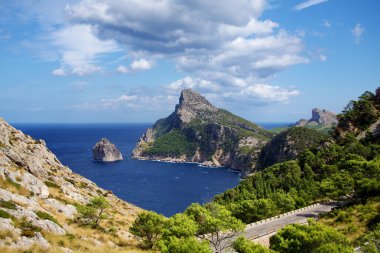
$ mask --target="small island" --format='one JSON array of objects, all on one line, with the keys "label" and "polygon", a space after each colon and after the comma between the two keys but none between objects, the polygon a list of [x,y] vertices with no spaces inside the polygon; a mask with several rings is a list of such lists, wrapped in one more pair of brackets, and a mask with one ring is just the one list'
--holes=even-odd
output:
[{"label": "small island", "polygon": [[99,142],[97,142],[93,148],[93,157],[94,161],[109,162],[118,161],[123,159],[122,155],[118,148],[106,138],[102,138]]}]

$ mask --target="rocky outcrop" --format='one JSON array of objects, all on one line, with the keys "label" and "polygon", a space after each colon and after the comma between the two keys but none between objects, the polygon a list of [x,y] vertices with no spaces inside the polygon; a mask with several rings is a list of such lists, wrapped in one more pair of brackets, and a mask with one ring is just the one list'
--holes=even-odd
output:
[{"label": "rocky outcrop", "polygon": [[263,169],[267,167],[276,163],[285,161],[293,159],[296,159],[299,154],[313,147],[315,147],[322,143],[326,138],[326,136],[317,130],[304,127],[293,127],[289,129],[282,132],[277,135],[264,146],[260,153],[258,163],[258,168]]},{"label": "rocky outcrop", "polygon": [[331,125],[336,125],[338,122],[336,114],[332,112],[328,111],[324,109],[322,110],[318,108],[314,108],[313,110],[312,108],[312,115],[311,119],[308,120],[304,119],[299,120],[294,126],[312,126]]},{"label": "rocky outcrop", "polygon": [[174,112],[166,118],[158,120],[140,139],[136,147],[132,153],[132,158],[180,162],[198,162],[205,166],[227,166],[233,169],[239,170],[246,174],[254,170],[258,152],[261,148],[271,136],[271,134],[255,124],[239,117],[225,110],[215,107],[204,97],[198,93],[190,89],[186,89],[181,92],[178,105],[176,105]]},{"label": "rocky outcrop", "polygon": [[[101,241],[101,248],[108,244],[109,239],[104,233],[94,230],[88,231],[84,228],[77,232],[77,225],[72,223],[78,213],[75,206],[87,204],[93,198],[99,196],[105,196],[110,205],[113,213],[107,213],[118,226],[117,231],[127,231],[140,209],[115,197],[112,193],[101,188],[89,180],[73,172],[68,168],[60,163],[56,157],[46,146],[45,142],[41,140],[36,140],[16,129],[0,118],[0,208],[1,212],[0,223],[0,250],[15,249],[21,252],[33,248],[33,252],[39,250],[34,248],[52,248],[51,252],[62,251],[67,252],[76,251],[74,248],[70,249],[71,245],[65,245],[65,249],[58,242],[60,235],[65,240],[65,234],[70,234],[70,238],[78,245],[82,240],[80,238],[83,232],[89,235],[97,236],[97,238],[90,238],[89,241],[95,239]],[[46,235],[53,234],[58,239],[50,241]],[[119,247],[115,243],[112,247]],[[102,242],[99,238],[105,238]]]},{"label": "rocky outcrop", "polygon": [[106,138],[102,138],[99,142],[97,142],[93,148],[93,157],[95,161],[110,162],[121,160],[123,160],[122,154],[121,153],[116,146],[107,139]]}]

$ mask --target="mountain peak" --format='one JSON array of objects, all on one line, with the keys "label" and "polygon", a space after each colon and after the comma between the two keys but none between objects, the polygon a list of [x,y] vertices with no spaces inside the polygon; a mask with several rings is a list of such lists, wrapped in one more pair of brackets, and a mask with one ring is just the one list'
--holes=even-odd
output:
[{"label": "mountain peak", "polygon": [[212,106],[212,104],[203,96],[199,93],[195,91],[194,91],[190,88],[189,88],[181,91],[181,95],[179,100],[179,104],[180,106],[185,105],[203,104],[205,105]]}]

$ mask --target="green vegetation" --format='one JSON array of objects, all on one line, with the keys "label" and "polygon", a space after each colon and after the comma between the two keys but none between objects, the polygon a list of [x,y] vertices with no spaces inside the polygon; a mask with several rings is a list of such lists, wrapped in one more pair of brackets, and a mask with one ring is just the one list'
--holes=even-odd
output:
[{"label": "green vegetation", "polygon": [[32,237],[34,237],[36,232],[40,232],[42,230],[41,228],[34,225],[29,221],[27,221],[24,219],[20,220],[18,226],[21,230],[21,236]]},{"label": "green vegetation", "polygon": [[0,207],[3,207],[4,208],[16,210],[17,208],[15,204],[13,202],[9,201],[0,200]]},{"label": "green vegetation", "polygon": [[196,144],[188,141],[183,133],[178,130],[173,130],[169,132],[156,139],[152,146],[143,152],[148,155],[176,156],[186,155],[189,156],[194,156],[197,146]]},{"label": "green vegetation", "polygon": [[49,220],[55,223],[59,224],[59,223],[53,216],[48,213],[41,211],[35,211],[35,212],[39,218],[45,220]]},{"label": "green vegetation", "polygon": [[234,241],[233,245],[233,249],[238,253],[270,253],[274,251],[272,251],[264,247],[249,240],[244,237],[239,237]]},{"label": "green vegetation", "polygon": [[326,136],[320,132],[316,130],[305,127],[292,127],[287,130],[282,132],[274,137],[271,141],[268,142],[262,150],[259,157],[258,164],[259,168],[265,168],[273,164],[284,161],[297,158],[297,154],[301,153],[308,149],[315,147],[319,145],[326,140]]},{"label": "green vegetation", "polygon": [[53,188],[60,188],[57,184],[51,181],[46,181],[44,182],[46,186]]},{"label": "green vegetation", "polygon": [[105,210],[109,207],[109,203],[108,202],[104,197],[100,196],[101,197],[96,197],[92,199],[91,199],[89,203],[85,205],[76,205],[77,211],[78,211],[78,215],[75,219],[75,220],[78,224],[91,226],[93,228],[97,228],[99,225],[100,221],[106,219]]},{"label": "green vegetation", "polygon": [[5,211],[1,209],[0,210],[0,218],[3,218],[8,219],[14,217],[12,215]]},{"label": "green vegetation", "polygon": [[278,252],[290,253],[293,252],[307,252],[312,253],[316,252],[321,253],[323,252],[328,253],[352,253],[353,249],[349,244],[347,238],[332,228],[327,227],[316,223],[311,219],[308,226],[296,224],[289,225],[278,231],[275,235],[270,238],[270,248]]},{"label": "green vegetation", "polygon": [[204,206],[197,204],[193,204],[182,214],[178,214],[168,219],[160,215],[153,212],[141,212],[129,231],[138,238],[144,248],[153,249],[158,249],[162,252],[203,252],[207,253],[211,252],[209,245],[212,245],[215,251],[219,252],[225,248],[230,246],[230,240],[225,240],[235,236],[237,232],[241,231],[244,227],[243,223],[237,219],[233,217],[229,211],[223,207],[219,205],[211,203]]}]

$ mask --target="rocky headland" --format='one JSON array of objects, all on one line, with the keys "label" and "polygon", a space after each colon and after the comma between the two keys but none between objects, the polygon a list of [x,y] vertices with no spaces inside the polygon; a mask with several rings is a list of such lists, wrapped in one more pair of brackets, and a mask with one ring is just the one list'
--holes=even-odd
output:
[{"label": "rocky headland", "polygon": [[106,138],[102,138],[99,142],[96,143],[92,150],[93,154],[93,158],[95,161],[110,162],[116,161],[123,160],[122,154],[121,153],[117,147]]},{"label": "rocky headland", "polygon": [[314,108],[313,110],[312,108],[312,116],[309,120],[303,119],[302,119],[297,122],[296,122],[294,126],[323,126],[330,125],[328,126],[336,125],[338,122],[337,116],[335,113],[328,111],[324,109],[322,110],[318,108]]},{"label": "rocky headland", "polygon": [[[99,187],[89,180],[75,173],[67,167],[61,164],[57,158],[46,146],[44,141],[36,140],[16,129],[0,118],[0,252],[72,252],[81,251],[86,248],[88,252],[128,252],[136,243],[127,230],[141,209],[119,199],[110,192]],[[101,197],[106,199],[110,206],[105,212],[108,219],[101,222],[99,229],[93,229],[79,224],[74,221],[79,217],[78,207],[87,205],[95,197]]]},{"label": "rocky headland", "polygon": [[175,108],[174,112],[167,117],[159,120],[150,128],[143,135],[132,153],[132,158],[140,159],[157,160],[177,162],[195,162],[200,163],[205,166],[226,166],[242,172],[244,176],[255,170],[256,162],[261,149],[272,136],[272,134],[253,123],[235,115],[225,110],[217,108],[210,103],[207,99],[191,89],[186,89],[181,92],[179,102]]}]

